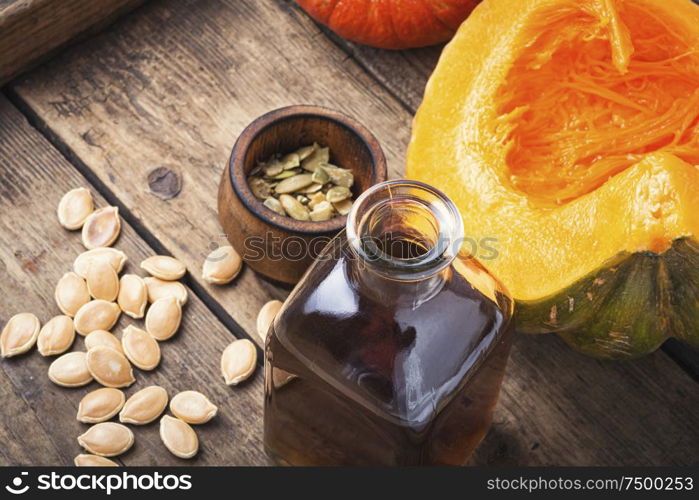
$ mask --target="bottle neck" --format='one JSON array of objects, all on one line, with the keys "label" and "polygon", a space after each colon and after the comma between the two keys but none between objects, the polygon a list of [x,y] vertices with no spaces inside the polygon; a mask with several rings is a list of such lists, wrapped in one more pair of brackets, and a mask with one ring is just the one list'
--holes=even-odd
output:
[{"label": "bottle neck", "polygon": [[395,282],[423,282],[427,284],[435,281],[455,258],[463,241],[463,225],[459,212],[451,201],[441,192],[423,183],[409,180],[394,180],[378,184],[364,192],[355,202],[347,220],[347,235],[349,244],[360,268],[378,277]]}]

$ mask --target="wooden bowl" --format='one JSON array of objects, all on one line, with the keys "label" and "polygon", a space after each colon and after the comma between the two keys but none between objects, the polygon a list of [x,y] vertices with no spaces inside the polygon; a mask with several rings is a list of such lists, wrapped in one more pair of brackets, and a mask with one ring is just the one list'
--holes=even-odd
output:
[{"label": "wooden bowl", "polygon": [[330,163],[353,170],[355,181],[352,188],[354,200],[370,186],[387,179],[387,170],[385,157],[375,137],[355,120],[335,111],[316,106],[298,105],[274,110],[256,119],[239,136],[232,150],[231,156],[220,183],[218,197],[218,211],[221,224],[229,241],[252,269],[269,278],[288,284],[296,283],[330,238],[345,227],[347,216],[336,217],[326,221],[301,221],[277,214],[263,205],[262,201],[254,196],[247,182],[247,175],[258,162],[278,153],[284,154],[315,142],[330,149]]}]

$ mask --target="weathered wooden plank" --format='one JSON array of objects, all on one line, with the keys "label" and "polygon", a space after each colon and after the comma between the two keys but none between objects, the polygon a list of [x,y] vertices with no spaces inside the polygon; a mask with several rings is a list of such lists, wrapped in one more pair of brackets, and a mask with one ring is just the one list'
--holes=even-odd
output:
[{"label": "weathered wooden plank", "polygon": [[[189,2],[152,2],[91,41],[88,47],[75,47],[61,57],[14,83],[11,91],[42,128],[86,171],[127,206],[138,225],[195,270],[212,242],[216,242],[220,231],[215,212],[216,185],[235,137],[249,121],[273,107],[302,102],[328,105],[357,117],[373,131],[384,146],[394,176],[399,175],[412,115],[327,38],[293,3],[266,1],[197,2],[194,10]],[[603,363],[574,354],[555,337],[520,337],[515,346],[494,428],[474,459],[474,463],[568,464],[589,465],[695,463],[699,460],[696,412],[690,410],[698,404],[694,382],[661,352],[636,363]],[[203,284],[196,273],[192,278],[248,332],[254,332],[254,319],[261,302],[284,294],[246,270],[233,286],[216,288]],[[149,192],[146,181],[148,171],[164,165],[183,176],[183,188],[178,196],[164,201]]]},{"label": "weathered wooden plank", "polygon": [[102,0],[97,2],[92,0],[8,0],[0,4],[0,83],[4,83],[12,77],[29,68],[41,59],[62,46],[77,36],[104,27],[120,15],[141,4],[144,0]]},{"label": "weathered wooden plank", "polygon": [[[0,281],[4,292],[0,312],[0,322],[3,326],[12,314],[24,311],[34,312],[42,322],[59,313],[53,297],[55,284],[62,274],[71,270],[74,257],[83,250],[79,233],[65,231],[56,220],[55,209],[63,193],[76,186],[91,186],[4,98],[0,98],[0,267]],[[219,373],[220,354],[233,337],[191,291],[180,330],[172,340],[161,343],[162,359],[160,366],[151,373],[135,370],[137,382],[126,391],[128,395],[148,385],[157,384],[166,388],[171,396],[181,390],[193,389],[203,391],[219,408],[219,414],[213,422],[196,428],[201,441],[201,451],[191,464],[263,464],[267,462],[261,446],[262,373],[243,386],[234,389],[225,385]],[[0,361],[0,397],[4,410],[0,418],[1,462],[8,464],[55,465],[72,463],[72,458],[81,451],[75,438],[88,427],[76,421],[75,416],[78,402],[85,393],[98,387],[95,382],[81,389],[67,389],[56,386],[47,379],[47,368],[53,358],[43,358],[34,350],[29,354]],[[158,423],[135,428],[136,447],[119,459],[130,465],[159,465],[191,463],[175,458],[165,449],[158,437]],[[126,252],[130,260],[125,271],[142,274],[137,264],[154,251],[125,223],[116,246]],[[142,324],[142,320],[132,320],[123,315],[114,331],[117,335],[126,324]],[[83,339],[78,337],[73,350],[84,350]],[[96,195],[96,206],[106,206],[105,200]]]}]

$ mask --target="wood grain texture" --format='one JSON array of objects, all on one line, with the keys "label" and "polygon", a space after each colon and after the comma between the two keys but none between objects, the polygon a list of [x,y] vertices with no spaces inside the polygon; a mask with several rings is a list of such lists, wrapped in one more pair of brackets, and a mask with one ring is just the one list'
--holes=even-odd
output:
[{"label": "wood grain texture", "polygon": [[21,0],[10,0],[0,4],[0,84],[35,64],[42,58],[61,47],[72,39],[89,31],[95,31],[111,22],[117,17],[139,5],[143,0]]},{"label": "wood grain texture", "polygon": [[[360,119],[377,137],[385,150],[393,177],[400,175],[411,122],[410,109],[374,81],[357,62],[332,43],[292,2],[251,1],[203,2],[151,2],[84,46],[76,47],[15,83],[12,90],[38,123],[85,171],[112,192],[132,213],[137,223],[197,273],[203,257],[220,234],[215,209],[217,183],[237,134],[255,117],[275,107],[304,102],[330,106]],[[605,363],[580,356],[551,336],[517,338],[493,429],[473,459],[477,464],[590,465],[699,463],[699,445],[696,384],[662,352],[634,363]],[[191,278],[211,296],[247,331],[254,332],[254,318],[263,302],[286,293],[257,278],[248,268],[232,286],[217,288],[201,283],[198,273]],[[178,196],[165,200],[148,192],[147,172],[164,164],[182,176],[182,188]]]},{"label": "wood grain texture", "polygon": [[[4,98],[0,98],[0,252],[0,279],[4,293],[0,307],[0,324],[4,325],[13,314],[24,311],[36,313],[42,323],[60,313],[53,298],[55,284],[62,274],[70,270],[75,256],[84,250],[80,241],[80,232],[67,232],[58,223],[55,212],[59,200],[67,190],[80,186],[91,187],[79,174]],[[266,458],[261,447],[262,370],[250,381],[237,389],[224,385],[219,370],[220,354],[233,337],[191,291],[180,329],[173,340],[161,343],[162,359],[160,366],[153,373],[134,370],[137,382],[125,391],[127,396],[148,385],[156,384],[165,387],[172,398],[177,391],[192,389],[201,391],[220,407],[218,416],[208,424],[195,427],[201,442],[200,454],[192,462],[177,459],[166,450],[159,439],[157,422],[143,427],[132,427],[137,441],[133,449],[119,459],[123,464],[134,465],[265,464]],[[75,419],[78,402],[85,393],[98,387],[97,382],[78,389],[61,388],[48,381],[47,367],[54,358],[42,358],[34,348],[29,354],[0,361],[0,403],[4,409],[0,421],[0,463],[4,465],[70,465],[75,455],[82,452],[75,438],[89,428]],[[126,252],[129,258],[125,272],[142,274],[137,263],[154,252],[128,225],[122,224],[122,233],[114,246]],[[119,337],[123,326],[144,323],[123,316],[112,331]],[[83,337],[78,336],[72,350],[84,350]],[[106,206],[105,200],[96,195],[96,206]]]}]

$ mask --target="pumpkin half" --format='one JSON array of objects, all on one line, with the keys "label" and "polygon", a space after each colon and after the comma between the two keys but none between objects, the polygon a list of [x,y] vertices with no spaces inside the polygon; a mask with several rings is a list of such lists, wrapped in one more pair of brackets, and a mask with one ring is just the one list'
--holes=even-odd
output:
[{"label": "pumpkin half", "polygon": [[433,45],[450,39],[461,23],[481,0],[297,0],[298,4],[312,17],[342,37],[350,40],[375,47],[389,49],[402,49]]},{"label": "pumpkin half", "polygon": [[699,8],[688,0],[485,0],[471,15],[445,49],[425,91],[424,100],[416,116],[407,157],[407,175],[443,189],[461,209],[466,234],[475,241],[495,237],[496,257],[481,262],[503,281],[518,303],[516,319],[520,332],[557,332],[571,347],[601,358],[630,358],[651,352],[671,335],[699,346],[699,17]]}]

